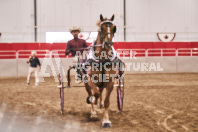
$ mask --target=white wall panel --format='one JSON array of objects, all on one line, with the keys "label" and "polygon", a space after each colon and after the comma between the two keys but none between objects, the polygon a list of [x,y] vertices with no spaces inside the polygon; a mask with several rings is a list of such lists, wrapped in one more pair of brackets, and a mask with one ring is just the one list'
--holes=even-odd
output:
[{"label": "white wall panel", "polygon": [[164,69],[161,71],[157,71],[151,70],[153,71],[149,71],[146,73],[176,73],[177,69],[176,57],[147,57],[147,59],[146,59],[148,64],[155,63],[157,68],[157,63],[159,64],[160,68],[160,69]]},{"label": "white wall panel", "polygon": [[[156,33],[159,32],[176,32],[177,34],[175,41],[193,41],[198,40],[198,1],[196,0],[126,0],[127,6],[126,17],[127,15],[127,41],[158,41]],[[197,33],[194,35],[193,31]],[[188,32],[188,36],[184,36],[187,34]],[[197,36],[195,39],[195,35]]]},{"label": "white wall panel", "polygon": [[0,64],[0,72],[1,70],[0,77],[18,76],[17,75],[17,60],[15,59],[1,59],[0,62],[1,66]]},{"label": "white wall panel", "polygon": [[17,61],[17,65],[16,69],[18,74],[18,76],[27,76],[28,75],[29,67],[30,64],[27,63],[27,59],[18,59]]},{"label": "white wall panel", "polygon": [[177,57],[177,72],[193,72],[197,73],[198,71],[198,57],[194,56],[190,57]]},{"label": "white wall panel", "polygon": [[[158,32],[175,32],[177,33],[175,41],[198,41],[198,0],[126,0],[126,7],[127,41],[159,41],[156,34]],[[37,0],[37,11],[38,33],[38,42],[45,42],[45,33],[49,31],[55,31],[59,32],[64,31],[69,31],[69,28],[73,26],[81,26],[83,31],[97,31],[96,23],[101,13],[106,17],[111,17],[112,14],[115,14],[115,24],[119,27],[115,36],[115,41],[123,41],[123,0]],[[0,0],[0,32],[3,34],[0,38],[0,42],[34,42],[34,0]]]},{"label": "white wall panel", "polygon": [[[122,58],[122,60],[125,64],[125,71],[126,69],[125,74],[142,73],[147,73],[147,71],[142,70],[141,72],[141,63],[146,63],[146,57],[139,57],[136,59],[126,59]],[[140,69],[138,69],[138,65],[140,64]]]},{"label": "white wall panel", "polygon": [[[99,20],[100,13],[101,15],[102,13],[104,17],[108,17],[109,19],[114,13],[115,15],[115,19],[114,21],[117,26],[122,26],[123,24],[123,15],[122,17],[123,11],[123,2],[119,0],[58,0],[60,1],[54,0],[38,0],[38,29],[39,35],[38,37],[40,42],[44,42],[45,40],[45,32],[50,31],[59,31],[57,32],[69,31],[69,27],[70,28],[74,26],[80,26],[82,29],[82,31],[97,31],[98,27],[96,25],[97,20]],[[123,40],[123,38],[122,27],[118,32],[115,38],[116,41]]]},{"label": "white wall panel", "polygon": [[0,0],[0,31],[2,34],[2,36],[0,38],[0,42],[30,42],[34,41],[34,31],[33,27],[34,23],[33,4],[33,0]]}]

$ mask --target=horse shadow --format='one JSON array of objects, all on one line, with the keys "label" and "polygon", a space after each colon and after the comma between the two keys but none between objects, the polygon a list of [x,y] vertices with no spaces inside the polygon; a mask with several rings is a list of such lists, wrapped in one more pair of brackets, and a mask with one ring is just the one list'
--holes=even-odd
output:
[{"label": "horse shadow", "polygon": [[101,120],[99,117],[100,117],[98,113],[97,117],[90,118],[91,114],[90,112],[84,112],[83,111],[82,116],[85,118],[80,121],[87,122],[97,122]]}]

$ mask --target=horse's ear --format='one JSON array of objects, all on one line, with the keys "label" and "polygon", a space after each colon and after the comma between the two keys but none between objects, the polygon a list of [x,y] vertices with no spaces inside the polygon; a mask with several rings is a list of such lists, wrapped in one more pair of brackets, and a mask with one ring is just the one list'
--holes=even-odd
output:
[{"label": "horse's ear", "polygon": [[100,15],[100,20],[103,21],[104,19],[101,13]]},{"label": "horse's ear", "polygon": [[113,21],[114,19],[114,13],[110,20]]}]

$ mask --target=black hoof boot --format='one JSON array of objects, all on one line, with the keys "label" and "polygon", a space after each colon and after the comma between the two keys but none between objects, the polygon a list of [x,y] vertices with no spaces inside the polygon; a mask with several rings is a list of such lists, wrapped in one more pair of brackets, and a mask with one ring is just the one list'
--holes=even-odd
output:
[{"label": "black hoof boot", "polygon": [[90,99],[90,97],[87,97],[87,101],[86,99],[87,104],[91,104]]},{"label": "black hoof boot", "polygon": [[112,124],[110,123],[102,123],[102,128],[112,128]]}]

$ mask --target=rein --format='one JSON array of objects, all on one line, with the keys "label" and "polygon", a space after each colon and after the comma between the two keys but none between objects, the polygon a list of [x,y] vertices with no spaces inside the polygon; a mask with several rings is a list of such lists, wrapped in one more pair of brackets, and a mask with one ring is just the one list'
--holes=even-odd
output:
[{"label": "rein", "polygon": [[76,50],[74,51],[83,50],[88,50],[92,48],[93,47],[97,47],[104,46],[104,42],[103,44],[91,45],[89,47],[85,48],[73,48],[70,50]]}]

